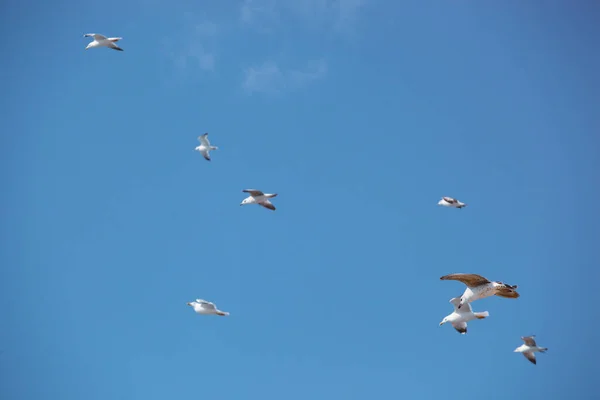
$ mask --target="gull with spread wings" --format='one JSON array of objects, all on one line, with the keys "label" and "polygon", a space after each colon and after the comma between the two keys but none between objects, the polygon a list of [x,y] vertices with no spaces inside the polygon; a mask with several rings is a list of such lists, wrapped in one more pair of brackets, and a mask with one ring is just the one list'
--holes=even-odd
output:
[{"label": "gull with spread wings", "polygon": [[241,202],[240,206],[251,204],[258,204],[268,209],[272,210],[276,210],[275,206],[268,199],[278,196],[275,194],[263,193],[262,191],[253,189],[245,189],[242,191],[251,195],[246,198]]},{"label": "gull with spread wings", "polygon": [[526,337],[520,337],[525,343],[514,350],[514,352],[518,352],[523,354],[528,360],[534,364],[536,364],[536,357],[534,353],[537,352],[545,353],[548,349],[543,347],[538,347],[534,338],[536,336],[534,335]]},{"label": "gull with spread wings", "polygon": [[479,312],[473,312],[470,304],[466,303],[461,309],[457,308],[460,302],[460,298],[454,298],[449,301],[454,307],[454,312],[445,317],[439,324],[441,326],[449,321],[453,327],[461,334],[467,334],[467,322],[477,319],[483,319],[489,316],[489,311]]},{"label": "gull with spread wings", "polygon": [[124,50],[114,43],[123,39],[120,37],[116,37],[108,38],[100,34],[90,33],[83,36],[86,37],[92,37],[95,39],[88,44],[85,50],[92,48],[101,47],[106,47],[120,51]]},{"label": "gull with spread wings", "polygon": [[212,146],[209,141],[207,135],[208,137],[208,133],[206,133],[198,137],[198,139],[201,144],[195,148],[195,150],[200,152],[207,161],[211,161],[210,152],[212,150],[216,150],[219,148],[216,146]]},{"label": "gull with spread wings", "polygon": [[467,206],[467,204],[463,203],[458,200],[451,197],[444,196],[437,204],[443,206],[447,207],[451,207],[460,209]]},{"label": "gull with spread wings", "polygon": [[192,306],[195,312],[202,315],[209,315],[228,316],[230,312],[225,312],[217,309],[216,305],[214,303],[201,299],[196,299],[195,301],[186,303],[188,306]]},{"label": "gull with spread wings", "polygon": [[517,299],[520,295],[516,290],[518,286],[516,285],[510,285],[497,281],[492,282],[487,279],[486,278],[476,274],[455,273],[440,277],[441,280],[455,280],[464,283],[467,287],[464,292],[457,307],[460,309],[465,303],[470,303],[476,300],[495,295],[501,297]]}]

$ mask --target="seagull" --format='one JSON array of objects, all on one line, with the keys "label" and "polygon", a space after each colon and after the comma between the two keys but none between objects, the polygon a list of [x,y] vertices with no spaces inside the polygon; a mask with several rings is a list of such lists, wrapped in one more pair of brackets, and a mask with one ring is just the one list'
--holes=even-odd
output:
[{"label": "seagull", "polygon": [[467,334],[467,322],[476,319],[483,319],[489,316],[489,311],[479,312],[473,312],[470,304],[467,304],[460,309],[457,307],[460,303],[460,298],[452,298],[449,302],[454,305],[454,312],[445,317],[440,323],[439,326],[441,326],[449,321],[455,329],[461,334]]},{"label": "seagull", "polygon": [[240,206],[250,204],[258,204],[268,209],[272,210],[276,210],[275,206],[267,199],[275,197],[278,195],[276,194],[266,194],[261,191],[253,189],[245,189],[242,191],[251,195],[244,199],[240,205]]},{"label": "seagull", "polygon": [[534,353],[537,352],[545,353],[548,349],[543,347],[538,347],[534,338],[536,336],[534,335],[526,337],[520,337],[525,343],[514,350],[514,352],[518,352],[523,354],[528,360],[534,364],[536,364],[536,357]]},{"label": "seagull", "polygon": [[470,303],[476,300],[495,295],[497,296],[516,299],[520,296],[516,291],[517,285],[512,286],[498,281],[491,282],[487,279],[481,276],[476,274],[455,273],[440,277],[441,280],[456,280],[464,283],[467,287],[460,299],[458,306],[459,310],[465,303]]},{"label": "seagull", "polygon": [[467,204],[461,202],[456,199],[449,197],[444,196],[438,203],[438,205],[439,205],[447,207],[451,207],[460,209],[467,206]]},{"label": "seagull", "polygon": [[230,312],[225,312],[217,309],[215,304],[202,299],[197,299],[192,302],[188,302],[187,305],[193,307],[195,312],[199,314],[206,315],[211,315],[228,316]]},{"label": "seagull", "polygon": [[88,49],[98,47],[108,47],[115,50],[122,51],[124,50],[118,46],[114,43],[123,39],[119,37],[108,38],[100,34],[89,33],[84,35],[84,37],[93,37],[94,41],[90,42],[85,49]]},{"label": "seagull", "polygon": [[211,161],[210,154],[208,153],[212,150],[216,150],[219,148],[216,146],[211,146],[209,141],[207,137],[209,133],[206,133],[198,137],[198,139],[201,144],[195,148],[195,150],[200,152],[206,160]]}]

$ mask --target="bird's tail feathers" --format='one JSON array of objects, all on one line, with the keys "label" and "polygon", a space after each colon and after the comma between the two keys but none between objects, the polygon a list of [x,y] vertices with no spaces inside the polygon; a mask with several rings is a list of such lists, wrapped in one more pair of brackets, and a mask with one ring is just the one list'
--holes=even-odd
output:
[{"label": "bird's tail feathers", "polygon": [[213,150],[218,150],[218,146],[210,146],[210,149]]},{"label": "bird's tail feathers", "polygon": [[544,353],[549,349],[547,348],[540,348],[540,350],[539,351],[543,353]]},{"label": "bird's tail feathers", "polygon": [[476,318],[479,319],[483,319],[489,316],[489,312],[487,311],[483,312],[478,312],[474,313]]},{"label": "bird's tail feathers", "polygon": [[229,316],[230,314],[229,312],[217,311],[217,315],[222,316]]}]

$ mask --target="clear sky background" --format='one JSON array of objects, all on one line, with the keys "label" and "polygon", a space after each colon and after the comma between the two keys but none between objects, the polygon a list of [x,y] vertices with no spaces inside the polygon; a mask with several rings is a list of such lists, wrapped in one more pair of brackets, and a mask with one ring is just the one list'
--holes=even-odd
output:
[{"label": "clear sky background", "polygon": [[[213,1],[51,1],[3,0],[0,29],[2,88],[0,115],[2,157],[0,315],[0,398],[13,400],[198,399],[460,399],[483,392],[487,399],[597,399],[598,320],[600,152],[599,1],[385,1],[381,0]],[[453,310],[448,300],[465,290],[461,283],[439,281],[440,276],[456,272],[476,273],[519,286],[519,300],[494,297],[474,302],[474,311],[490,311],[487,320],[471,322],[466,336],[439,322]],[[520,336],[533,334],[548,349],[535,366],[513,350],[522,344]],[[240,207],[245,187],[276,193],[274,212],[255,206]],[[123,53],[103,48],[85,51],[87,32],[122,37]],[[198,316],[185,303],[200,297],[231,313],[228,318]],[[193,150],[204,131],[218,148],[209,163]],[[453,196],[469,204],[462,211],[436,206],[441,196]]]}]

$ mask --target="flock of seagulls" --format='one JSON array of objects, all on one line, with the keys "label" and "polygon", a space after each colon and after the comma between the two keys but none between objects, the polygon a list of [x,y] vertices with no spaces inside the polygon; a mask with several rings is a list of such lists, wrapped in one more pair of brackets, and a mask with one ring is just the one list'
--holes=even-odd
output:
[{"label": "flock of seagulls", "polygon": [[[442,276],[440,280],[452,280],[461,282],[466,285],[466,289],[460,297],[451,298],[449,302],[454,306],[454,311],[442,319],[439,326],[449,323],[462,335],[467,334],[467,323],[477,319],[486,319],[489,315],[489,311],[477,312],[472,311],[471,303],[477,300],[492,296],[497,296],[505,298],[516,299],[520,297],[517,291],[517,285],[511,285],[498,281],[490,281],[486,278],[477,274],[456,273]],[[276,193],[272,194],[253,189],[244,189],[243,192],[249,194],[239,205],[256,204],[273,211],[277,209],[269,199],[276,197]],[[521,337],[525,343],[514,350],[514,352],[521,353],[533,364],[537,364],[535,352],[545,353],[547,348],[537,346],[534,336]],[[192,307],[197,314],[206,315],[229,316],[229,312],[219,310],[214,303],[201,299],[197,299],[186,304]],[[87,45],[86,49],[102,47],[123,51],[116,43],[123,38],[115,37],[108,38],[100,34],[90,33],[83,36],[95,39]],[[199,152],[207,161],[211,161],[210,152],[219,148],[210,144],[207,132],[197,138],[200,143],[194,150]],[[446,207],[461,209],[468,205],[452,197],[443,196],[437,204]]]},{"label": "flock of seagulls", "polygon": [[[467,286],[461,297],[452,298],[449,302],[454,305],[454,311],[443,319],[439,325],[441,326],[448,322],[461,334],[467,334],[467,322],[477,319],[484,319],[489,316],[489,311],[479,312],[473,312],[470,302],[471,303],[477,300],[492,296],[496,296],[504,298],[515,299],[519,298],[520,294],[516,290],[518,285],[511,285],[498,281],[491,281],[481,275],[461,273],[455,273],[440,277],[440,280],[452,280],[461,282]],[[544,352],[548,349],[537,346],[533,336],[521,337],[526,343],[514,350],[514,352],[521,352],[531,363],[536,364],[536,358],[534,352]],[[447,198],[445,196],[441,201]]]}]

